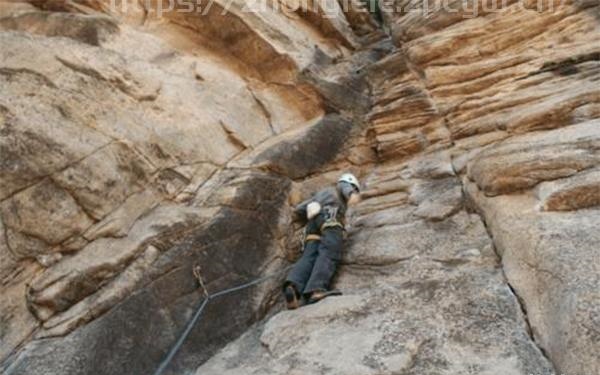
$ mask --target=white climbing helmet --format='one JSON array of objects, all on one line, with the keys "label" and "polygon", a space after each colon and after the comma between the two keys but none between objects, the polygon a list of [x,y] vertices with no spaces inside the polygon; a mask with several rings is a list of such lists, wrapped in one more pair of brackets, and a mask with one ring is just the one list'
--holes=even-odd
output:
[{"label": "white climbing helmet", "polygon": [[344,173],[338,180],[338,182],[344,182],[348,183],[352,185],[359,191],[360,191],[359,181],[358,180],[353,174],[349,173]]}]

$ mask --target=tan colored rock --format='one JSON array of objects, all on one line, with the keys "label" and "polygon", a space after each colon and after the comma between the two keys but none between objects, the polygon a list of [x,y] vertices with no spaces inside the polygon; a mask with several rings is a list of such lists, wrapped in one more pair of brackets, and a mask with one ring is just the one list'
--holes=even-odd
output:
[{"label": "tan colored rock", "polygon": [[99,45],[104,42],[120,30],[114,19],[104,16],[79,16],[75,14],[31,11],[14,14],[0,20],[0,29],[8,30],[23,31],[34,34],[39,34],[54,37],[68,37],[92,45]]},{"label": "tan colored rock", "polygon": [[[213,210],[204,211],[198,209],[173,206],[161,206],[141,220],[137,221],[130,231],[127,237],[116,239],[101,238],[92,242],[81,251],[50,268],[32,281],[27,294],[28,302],[32,311],[40,321],[46,321],[54,314],[67,310],[74,304],[98,290],[118,275],[145,250],[144,245],[154,242],[160,242],[160,236],[168,237],[170,231],[181,230],[186,226],[198,225],[206,221],[214,212]],[[80,311],[81,315],[86,311]]]},{"label": "tan colored rock", "polygon": [[[352,236],[346,262],[335,286],[345,291],[342,297],[331,297],[317,304],[279,313],[230,344],[197,370],[197,374],[246,373],[301,374],[323,371],[333,374],[428,373],[432,371],[450,374],[475,368],[482,374],[527,374],[532,371],[551,375],[551,366],[529,339],[518,303],[495,266],[496,258],[479,217],[462,212],[443,224],[428,224],[420,220],[407,225],[364,228]],[[506,344],[489,346],[489,337]],[[393,208],[397,213],[401,206]]]},{"label": "tan colored rock", "polygon": [[15,15],[21,13],[25,13],[37,10],[32,4],[26,2],[18,1],[12,1],[8,2],[4,2],[0,3],[0,15],[2,17]]},{"label": "tan colored rock", "polygon": [[15,257],[19,259],[34,258],[43,257],[54,253],[57,249],[42,240],[22,233],[9,227],[6,227],[5,232],[6,242],[13,252]]},{"label": "tan colored rock", "polygon": [[[46,179],[39,183],[18,193],[9,199],[3,201],[0,205],[0,212],[6,227],[27,236],[42,240],[50,245],[56,245],[76,234],[80,234],[93,223],[72,195],[50,179]],[[29,252],[33,255],[37,253],[34,249],[25,250],[14,247],[16,252],[23,254]]]},{"label": "tan colored rock", "polygon": [[596,150],[600,144],[600,132],[598,132],[598,121],[592,121],[552,131],[540,133],[534,133],[512,139],[485,149],[476,155],[469,165],[467,174],[487,195],[495,195],[509,193],[532,187],[542,181],[555,179],[572,175],[582,170],[600,164],[600,155]]},{"label": "tan colored rock", "polygon": [[[64,117],[59,107],[34,98],[42,93],[51,91],[54,84],[44,76],[21,66],[14,67],[3,65],[0,76],[3,86],[0,109],[0,122],[4,135],[0,142],[2,156],[5,163],[2,163],[2,178],[0,182],[0,199],[4,200],[13,194],[34,184],[43,178],[64,168],[74,161],[82,159],[108,143],[109,139],[96,131],[80,126],[75,122]],[[15,44],[3,33],[1,34],[3,49],[8,52]],[[10,101],[11,107],[6,106]]]},{"label": "tan colored rock", "polygon": [[[0,291],[7,301],[0,306],[0,372],[10,374],[152,374],[204,297],[191,270],[197,265],[211,294],[274,273],[273,279],[212,301],[166,372],[214,374],[516,374],[598,373],[598,309],[597,228],[599,80],[597,2],[590,1],[544,2],[555,9],[536,9],[537,3],[506,2],[493,12],[478,0],[469,11],[459,0],[427,13],[382,8],[385,34],[357,1],[346,14],[343,1],[276,2],[250,12],[251,1],[217,1],[204,13],[186,11],[184,3],[124,1],[115,7],[105,0],[0,3],[0,174]],[[292,222],[292,205],[324,185],[332,184],[343,169],[357,174],[363,184],[363,201],[348,210],[348,243],[335,285],[346,294],[291,312],[280,312],[280,270],[299,253],[297,241],[301,223]],[[32,192],[37,188],[54,192],[41,202],[35,202]],[[396,6],[419,7],[422,1],[399,1]]]},{"label": "tan colored rock", "polygon": [[131,146],[121,142],[110,144],[81,161],[54,176],[54,181],[71,193],[88,213],[98,221],[116,208],[128,197],[148,184],[156,167],[153,165]]},{"label": "tan colored rock", "polygon": [[408,163],[406,170],[402,172],[402,178],[431,178],[435,179],[455,176],[455,172],[452,163],[452,159],[450,153],[446,151],[432,153],[419,158],[415,158]]},{"label": "tan colored rock", "polygon": [[418,206],[413,215],[430,220],[441,220],[452,215],[457,212],[462,208],[463,202],[462,186],[456,177],[451,177],[444,180],[437,180],[433,182],[419,182],[414,185],[411,192],[410,199],[411,203]]},{"label": "tan colored rock", "polygon": [[[557,237],[564,245],[577,225],[574,212],[563,220],[571,223],[562,227],[541,216],[528,215],[537,203],[526,190],[540,184],[538,192],[565,189],[576,202],[578,182],[584,186],[586,170],[597,165],[596,122],[585,122],[595,118],[594,104],[598,99],[596,60],[597,22],[586,7],[574,3],[562,4],[557,11],[542,11],[530,17],[530,11],[518,9],[516,3],[495,14],[482,11],[479,17],[462,17],[466,13],[438,11],[427,17],[419,12],[387,13],[385,16],[402,51],[372,67],[375,106],[370,118],[380,161],[399,159],[454,142],[457,148],[449,152],[456,159],[445,165],[468,175],[488,195],[514,194],[487,199],[484,194],[472,202],[482,210],[507,272],[508,281],[501,276],[503,288],[513,286],[527,311],[527,317],[517,313],[526,333],[530,323],[536,340],[524,339],[532,347],[542,346],[556,366],[555,369],[537,348],[533,349],[540,362],[484,360],[485,365],[471,363],[468,371],[485,374],[596,372],[597,360],[590,354],[598,348],[592,341],[596,314],[589,302],[598,298],[587,286],[598,285],[597,272],[583,264],[576,264],[578,249],[565,249],[564,259],[572,259],[563,268],[551,260],[533,259],[533,270],[528,269],[514,258],[521,258],[534,247],[537,231],[548,231],[547,238]],[[409,341],[423,333],[428,308],[444,299],[433,282],[420,284],[414,296],[425,300],[425,304],[408,307],[410,298],[401,298],[402,314],[419,310],[419,315],[412,318],[380,318],[373,311],[384,314],[395,310],[387,306],[379,309],[377,300],[369,299],[370,306],[357,297],[390,290],[389,299],[404,288],[390,286],[390,280],[401,277],[396,267],[403,269],[412,281],[419,275],[420,254],[436,253],[428,260],[441,266],[458,270],[469,267],[469,276],[476,277],[472,266],[487,258],[493,263],[496,261],[491,242],[483,246],[487,237],[480,223],[482,244],[470,246],[448,234],[455,228],[463,236],[467,229],[477,231],[461,220],[462,212],[439,223],[441,226],[431,233],[421,227],[414,231],[422,242],[413,242],[414,209],[398,209],[408,202],[392,198],[405,193],[407,186],[415,192],[413,202],[428,202],[432,214],[445,211],[435,204],[431,192],[445,191],[438,181],[409,181],[415,172],[407,168],[389,165],[389,171],[373,179],[375,187],[366,187],[365,200],[353,210],[355,228],[351,233],[350,264],[342,271],[335,286],[351,291],[349,296],[329,299],[316,305],[281,313],[232,343],[198,370],[198,373],[425,373],[441,352],[449,355],[434,369],[454,374],[462,371],[449,350],[425,350],[426,360]],[[364,355],[384,333],[418,320],[419,323],[407,336],[393,337],[393,343],[381,347],[406,349],[387,358],[389,352],[375,357],[375,361]],[[557,271],[535,269],[536,266],[575,271],[583,285],[578,289],[561,276],[567,285],[555,284],[551,279]],[[470,329],[459,330],[464,341],[475,345],[478,339],[471,336],[478,323],[467,324]],[[553,311],[560,311],[576,333],[549,326],[549,322],[564,324]],[[575,235],[586,250],[599,245],[595,236]],[[523,132],[573,126],[551,132],[514,136]],[[595,210],[584,210],[585,228],[594,220]],[[567,348],[580,333],[581,360],[576,359],[580,349]],[[406,268],[396,266],[377,268],[395,261],[411,262]],[[452,194],[457,204],[462,205],[461,189]],[[442,308],[433,309],[436,321],[443,319]],[[453,318],[461,315],[459,309],[471,304],[459,302]],[[371,326],[373,320],[391,322],[389,331],[385,324]],[[460,356],[477,357],[470,349],[462,350]],[[427,276],[436,274],[435,267],[425,266]],[[563,245],[544,243],[556,252]],[[364,260],[352,269],[353,256]],[[482,298],[482,288],[476,286],[473,293]],[[457,289],[469,293],[465,281]],[[467,315],[476,321],[478,315],[472,311]],[[437,328],[435,343],[442,343]],[[562,301],[560,295],[580,304]],[[453,303],[461,299],[455,295],[449,298]],[[510,254],[503,250],[505,245],[512,248]],[[441,161],[432,163],[443,170]],[[485,296],[499,296],[498,290]],[[516,225],[513,240],[510,229]],[[484,202],[498,200],[493,206]],[[416,248],[418,255],[406,250]],[[320,323],[321,313],[328,317]],[[409,289],[415,284],[402,284]]]},{"label": "tan colored rock", "polygon": [[143,215],[147,213],[153,208],[159,204],[160,200],[159,194],[152,189],[147,189],[139,193],[134,194],[125,200],[122,205],[113,211],[102,220],[87,229],[83,235],[86,240],[92,241],[102,237],[125,237],[135,222]]},{"label": "tan colored rock", "polygon": [[[77,223],[85,226],[54,248],[11,227],[6,231],[7,239],[34,254],[49,269],[34,279],[29,305],[43,321],[51,317],[42,336],[65,334],[101,315],[132,293],[153,266],[140,252],[151,237],[159,248],[171,248],[173,240],[162,239],[161,234],[172,233],[169,225],[161,226],[153,213],[165,208],[167,200],[189,201],[211,187],[207,181],[223,165],[241,151],[255,147],[275,134],[308,126],[324,112],[317,90],[307,84],[294,84],[296,73],[314,61],[313,54],[324,53],[329,58],[342,56],[356,43],[353,33],[337,9],[327,9],[339,18],[321,22],[317,19],[296,22],[292,28],[282,15],[269,11],[252,15],[240,13],[243,3],[236,3],[225,21],[228,29],[217,26],[218,11],[209,15],[211,26],[195,15],[181,17],[173,12],[161,18],[151,12],[145,16],[136,2],[128,2],[120,24],[95,12],[113,12],[106,2],[92,1],[76,4],[58,1],[38,5],[50,10],[90,13],[94,15],[43,12],[15,13],[20,10],[12,7],[0,24],[3,48],[2,77],[7,83],[2,100],[2,125],[17,133],[3,143],[2,155],[19,154],[20,171],[10,164],[0,197],[14,200],[13,194],[47,177],[68,191],[82,208],[98,223]],[[241,204],[235,200],[252,177],[231,190],[226,180],[214,187],[222,193],[207,200],[217,206]],[[173,217],[179,230],[198,224],[190,213]],[[77,252],[72,256],[45,256],[44,251]],[[127,26],[143,18],[147,22],[144,31]],[[31,121],[38,118],[49,121],[42,127]],[[20,148],[37,152],[30,156],[20,153]],[[246,42],[258,47],[248,54]],[[140,226],[149,232],[139,239]],[[34,135],[46,136],[33,145]],[[183,206],[173,210],[187,213]],[[199,39],[215,43],[199,43]]]},{"label": "tan colored rock", "polygon": [[566,211],[594,207],[600,205],[600,172],[597,170],[584,171],[569,178],[561,180],[557,180],[540,184],[537,190],[537,193],[542,209],[546,211]]},{"label": "tan colored rock", "polygon": [[599,239],[595,228],[600,219],[597,209],[568,212],[540,212],[537,208],[537,200],[529,195],[506,195],[488,198],[471,183],[468,192],[480,207],[493,236],[495,245],[501,255],[503,267],[509,282],[523,301],[535,339],[552,360],[558,371],[573,371],[581,373],[593,373],[600,370],[600,364],[597,360],[598,339],[595,330],[597,324],[598,304],[591,302],[598,300],[598,247]]},{"label": "tan colored rock", "polygon": [[[26,301],[23,297],[24,295],[24,283],[28,282],[39,270],[40,266],[32,259],[21,260],[15,255],[7,244],[5,236],[0,236],[0,286],[2,290],[2,302],[0,305],[0,339],[2,343],[0,346],[0,361],[5,358],[11,353],[12,348],[16,347],[27,340],[27,339],[39,325],[38,321],[28,312]],[[0,229],[3,233],[5,229],[0,219]]]},{"label": "tan colored rock", "polygon": [[64,312],[56,314],[43,323],[44,330],[38,333],[35,337],[42,338],[56,336],[63,336],[80,326],[87,323],[103,313],[133,292],[151,265],[160,256],[160,250],[151,245],[123,271],[98,292],[93,294],[88,297],[83,299]]}]

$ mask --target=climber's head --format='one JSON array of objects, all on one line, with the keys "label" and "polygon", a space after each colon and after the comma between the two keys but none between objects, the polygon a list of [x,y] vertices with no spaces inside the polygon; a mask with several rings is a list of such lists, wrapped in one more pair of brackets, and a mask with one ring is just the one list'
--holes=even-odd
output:
[{"label": "climber's head", "polygon": [[354,175],[350,173],[345,173],[338,179],[337,186],[338,190],[344,198],[348,204],[352,204],[356,202],[360,199],[360,188],[358,179]]}]

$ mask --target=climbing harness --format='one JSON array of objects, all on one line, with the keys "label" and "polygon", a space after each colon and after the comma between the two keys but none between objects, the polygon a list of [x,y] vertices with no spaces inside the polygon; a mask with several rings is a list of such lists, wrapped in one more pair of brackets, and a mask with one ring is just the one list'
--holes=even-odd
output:
[{"label": "climbing harness", "polygon": [[338,227],[344,230],[344,224],[337,219],[338,207],[327,206],[323,208],[324,214],[324,222],[320,228],[321,233],[328,228]]},{"label": "climbing harness", "polygon": [[308,227],[307,225],[304,229],[300,238],[301,246],[301,251],[304,251],[306,243],[309,241],[320,241],[321,237],[319,234],[313,233],[308,233]]},{"label": "climbing harness", "polygon": [[[318,227],[321,233],[328,228],[338,227],[344,229],[343,223],[337,220],[338,208],[330,206],[325,206],[322,210],[323,219],[323,223]],[[305,246],[308,241],[321,241],[321,235],[316,233],[308,233],[308,226],[306,226],[302,234],[301,239],[301,247],[302,251],[304,251]]]},{"label": "climbing harness", "polygon": [[328,228],[337,227],[344,229],[344,227],[342,223],[336,220],[332,220],[325,222],[321,227],[321,231],[322,231]]},{"label": "climbing harness", "polygon": [[254,280],[213,294],[209,294],[207,289],[201,276],[201,268],[197,264],[193,269],[193,273],[204,293],[204,299],[193,316],[188,322],[184,330],[176,342],[160,365],[152,375],[161,375],[166,369],[186,339],[189,335],[201,316],[206,306],[210,301],[222,296],[256,285],[290,270],[294,266],[289,266],[279,271]]}]

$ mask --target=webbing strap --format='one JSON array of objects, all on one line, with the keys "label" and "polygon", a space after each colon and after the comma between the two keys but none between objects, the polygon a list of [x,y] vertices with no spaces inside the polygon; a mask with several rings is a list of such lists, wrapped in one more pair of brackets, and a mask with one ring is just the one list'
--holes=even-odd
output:
[{"label": "webbing strap", "polygon": [[326,221],[321,227],[321,232],[325,229],[335,227],[339,227],[342,229],[344,229],[344,225],[338,221],[336,220],[328,220],[330,221]]}]

